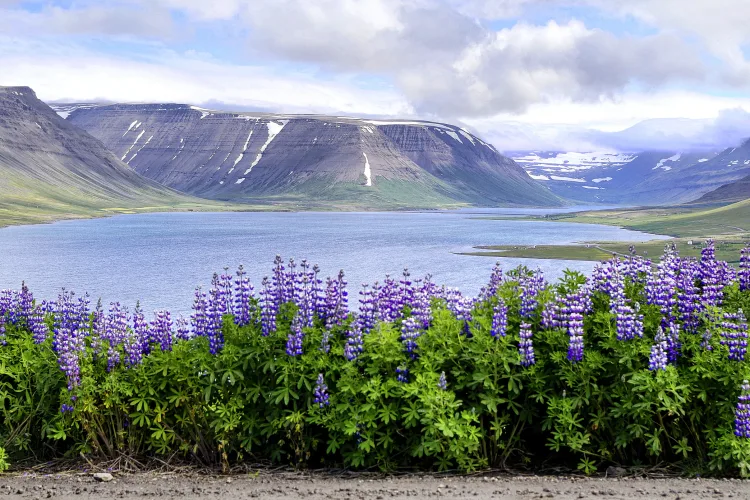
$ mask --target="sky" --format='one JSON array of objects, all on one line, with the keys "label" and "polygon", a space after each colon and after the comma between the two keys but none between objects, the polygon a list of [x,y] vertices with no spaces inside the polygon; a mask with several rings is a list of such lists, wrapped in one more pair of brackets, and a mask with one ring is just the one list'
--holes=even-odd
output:
[{"label": "sky", "polygon": [[0,85],[28,85],[45,101],[181,102],[213,108],[437,120],[462,125],[504,150],[557,149],[720,148],[750,135],[750,0],[110,0],[0,0]]}]

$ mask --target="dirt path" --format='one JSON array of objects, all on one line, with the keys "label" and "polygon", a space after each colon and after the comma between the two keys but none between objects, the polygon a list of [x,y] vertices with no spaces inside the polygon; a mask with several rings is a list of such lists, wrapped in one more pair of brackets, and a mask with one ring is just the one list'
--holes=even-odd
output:
[{"label": "dirt path", "polygon": [[276,499],[349,499],[366,500],[442,498],[487,499],[527,499],[550,498],[562,500],[587,498],[592,499],[665,499],[676,500],[732,498],[750,499],[750,481],[732,480],[670,479],[638,479],[543,477],[430,477],[406,477],[371,479],[359,477],[348,479],[304,475],[264,473],[257,476],[232,476],[164,475],[143,473],[134,475],[116,475],[111,482],[97,482],[90,475],[0,476],[0,499],[40,499],[53,498],[58,500],[160,498],[237,500],[249,498]]}]

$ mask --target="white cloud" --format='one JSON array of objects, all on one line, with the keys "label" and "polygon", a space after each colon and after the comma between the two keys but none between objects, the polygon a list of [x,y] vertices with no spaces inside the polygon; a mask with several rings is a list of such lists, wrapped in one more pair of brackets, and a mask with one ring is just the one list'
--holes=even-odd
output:
[{"label": "white cloud", "polygon": [[383,115],[409,114],[411,110],[405,100],[392,89],[359,89],[344,77],[321,81],[313,75],[304,73],[281,73],[267,67],[229,65],[218,61],[166,51],[154,53],[137,61],[126,58],[100,54],[73,44],[64,45],[22,41],[0,37],[0,65],[3,69],[2,85],[31,85],[41,99],[82,101],[103,100],[130,102],[174,102],[199,104],[218,101],[233,105],[290,112],[310,112],[329,113],[344,112]]}]

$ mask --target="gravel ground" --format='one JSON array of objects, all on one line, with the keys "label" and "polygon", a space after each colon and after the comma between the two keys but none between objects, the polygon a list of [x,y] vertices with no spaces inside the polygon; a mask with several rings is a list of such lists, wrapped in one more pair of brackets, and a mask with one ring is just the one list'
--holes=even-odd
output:
[{"label": "gravel ground", "polygon": [[678,479],[583,478],[555,476],[545,477],[534,476],[456,477],[411,476],[370,479],[365,477],[341,478],[318,475],[307,475],[262,473],[258,475],[218,476],[142,473],[126,475],[115,474],[110,482],[99,482],[90,475],[0,475],[0,498],[21,499],[102,499],[106,498],[129,499],[149,497],[191,499],[215,498],[225,500],[252,498],[292,500],[296,498],[317,499],[367,499],[378,500],[407,498],[414,500],[425,498],[525,499],[550,498],[565,500],[585,498],[596,499],[708,499],[727,498],[750,499],[750,481],[733,480]]}]

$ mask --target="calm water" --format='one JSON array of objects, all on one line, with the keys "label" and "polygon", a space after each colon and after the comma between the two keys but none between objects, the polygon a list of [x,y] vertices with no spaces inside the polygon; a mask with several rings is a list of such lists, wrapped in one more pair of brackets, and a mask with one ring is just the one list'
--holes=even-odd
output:
[{"label": "calm water", "polygon": [[[457,255],[453,252],[469,251],[475,245],[510,244],[525,245],[609,240],[646,241],[654,236],[606,226],[542,222],[477,220],[468,212],[437,213],[171,213],[128,215],[102,219],[60,222],[48,225],[10,227],[0,230],[0,288],[19,288],[22,280],[27,282],[37,297],[52,298],[64,287],[80,292],[88,291],[95,299],[101,297],[105,304],[117,300],[132,307],[138,299],[147,311],[157,308],[168,308],[175,312],[189,313],[194,286],[209,283],[213,272],[244,263],[257,289],[262,277],[269,273],[276,254],[320,264],[323,276],[333,275],[344,268],[352,291],[362,283],[381,280],[386,273],[398,274],[407,266],[415,277],[431,273],[436,283],[457,287],[466,293],[475,294],[486,280],[496,259]],[[557,278],[566,267],[588,272],[594,263],[524,259],[500,259],[507,270],[522,263],[543,270],[548,278]]]}]

